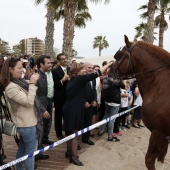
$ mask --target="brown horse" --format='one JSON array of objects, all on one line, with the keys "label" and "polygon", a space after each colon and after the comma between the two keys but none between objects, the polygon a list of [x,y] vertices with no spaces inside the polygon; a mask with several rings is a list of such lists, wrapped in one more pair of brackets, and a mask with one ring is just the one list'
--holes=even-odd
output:
[{"label": "brown horse", "polygon": [[142,109],[142,119],[145,125],[151,132],[148,149],[145,158],[145,163],[148,170],[155,170],[155,160],[160,161],[163,165],[165,157],[167,153],[168,146],[170,139],[170,102],[169,104],[170,95],[169,91],[170,85],[170,53],[157,46],[141,41],[129,42],[128,38],[129,37],[125,36],[125,46],[115,54],[114,58],[116,59],[115,63],[112,69],[115,75],[119,76],[120,79],[125,79],[136,78],[143,100]]}]

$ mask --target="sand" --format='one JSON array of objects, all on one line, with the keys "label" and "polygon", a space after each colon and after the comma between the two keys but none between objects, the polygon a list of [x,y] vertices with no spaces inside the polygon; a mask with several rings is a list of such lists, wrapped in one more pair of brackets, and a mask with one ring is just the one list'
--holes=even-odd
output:
[{"label": "sand", "polygon": [[[80,159],[84,164],[83,168],[72,164],[71,164],[65,169],[68,170],[146,170],[145,162],[145,155],[147,151],[148,144],[150,135],[150,131],[146,128],[137,129],[132,127],[131,128],[130,130],[126,130],[126,132],[122,131],[123,135],[119,137],[120,141],[121,142],[108,142],[107,139],[107,133],[100,138],[100,139],[96,141],[94,146],[90,146],[84,153],[80,154]],[[170,170],[170,152],[168,149],[168,152],[166,156],[164,165],[162,170]],[[155,169],[159,170],[162,168],[162,165],[161,167]]]}]

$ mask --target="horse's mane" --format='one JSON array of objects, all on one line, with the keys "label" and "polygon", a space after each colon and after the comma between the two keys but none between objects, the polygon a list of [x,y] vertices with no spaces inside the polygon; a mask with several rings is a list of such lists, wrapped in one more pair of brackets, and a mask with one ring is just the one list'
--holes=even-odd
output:
[{"label": "horse's mane", "polygon": [[142,41],[138,41],[137,43],[140,47],[145,49],[149,54],[153,54],[151,55],[155,57],[154,58],[166,59],[164,58],[167,57],[165,58],[169,60],[170,60],[170,53],[160,47],[159,47],[155,45],[153,45],[149,43]]}]

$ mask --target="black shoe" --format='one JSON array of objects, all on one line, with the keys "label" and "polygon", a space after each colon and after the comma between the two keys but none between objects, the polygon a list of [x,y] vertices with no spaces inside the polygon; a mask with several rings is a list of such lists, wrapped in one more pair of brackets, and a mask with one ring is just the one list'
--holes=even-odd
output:
[{"label": "black shoe", "polygon": [[49,159],[49,155],[47,155],[39,154],[35,156],[35,160],[44,160]]},{"label": "black shoe", "polygon": [[125,125],[125,128],[130,129],[130,126],[129,125]]},{"label": "black shoe", "polygon": [[[4,165],[5,164],[7,163],[3,162],[3,156],[5,155],[0,154],[0,166]],[[4,168],[7,170],[11,170],[11,167],[7,167],[9,168]],[[12,165],[12,167],[13,167],[13,166]]]},{"label": "black shoe", "polygon": [[141,128],[139,126],[132,124],[132,127],[139,128]]},{"label": "black shoe", "polygon": [[51,141],[47,139],[48,140],[42,140],[42,144],[45,144],[50,145],[54,143],[54,142]]},{"label": "black shoe", "polygon": [[83,143],[86,143],[90,145],[94,145],[94,142],[89,139],[90,140],[84,141],[82,140]]},{"label": "black shoe", "polygon": [[81,150],[81,147],[78,143],[77,150]]},{"label": "black shoe", "polygon": [[64,138],[63,134],[62,136],[58,136],[59,141],[60,140]]},{"label": "black shoe", "polygon": [[95,137],[95,134],[91,134],[88,136],[92,137]]},{"label": "black shoe", "polygon": [[[69,158],[71,159],[72,155],[70,152],[69,154],[66,150],[65,155],[66,156],[64,157]],[[79,159],[79,156],[77,156],[77,159]]]},{"label": "black shoe", "polygon": [[116,137],[111,137],[113,138],[108,137],[108,141],[119,142],[121,140]]},{"label": "black shoe", "polygon": [[83,166],[85,165],[81,162],[80,162],[78,158],[76,159],[75,159],[71,157],[70,159],[70,163],[72,163],[78,166]]}]

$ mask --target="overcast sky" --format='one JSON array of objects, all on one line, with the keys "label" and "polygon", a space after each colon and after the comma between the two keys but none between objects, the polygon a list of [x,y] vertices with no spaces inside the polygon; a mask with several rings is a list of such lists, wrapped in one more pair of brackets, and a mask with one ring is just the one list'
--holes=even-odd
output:
[{"label": "overcast sky", "polygon": [[[135,31],[134,27],[135,27],[142,21],[139,16],[143,11],[139,11],[137,10],[141,5],[145,5],[149,0],[110,0],[110,3],[107,5],[100,3],[96,5],[89,2],[89,12],[92,16],[92,20],[87,22],[85,29],[75,29],[75,36],[74,40],[73,47],[78,53],[78,56],[87,57],[93,57],[98,56],[98,49],[93,49],[93,43],[94,37],[101,35],[105,37],[109,44],[109,48],[103,50],[101,55],[114,55],[119,48],[124,45],[124,35],[127,35],[131,41],[134,39]],[[45,4],[46,0],[44,0],[44,3],[38,6],[35,6],[34,0],[0,0],[0,38],[8,42],[10,46],[17,44],[22,39],[37,37],[44,40],[45,38],[46,17],[45,19],[46,11]],[[58,23],[55,23],[54,43],[54,47],[58,48],[61,52],[62,47],[63,33],[63,21],[59,21]],[[164,39],[164,48],[168,51],[170,51],[170,43],[168,43],[170,36],[170,28],[165,32]],[[155,41],[154,44],[158,46],[158,41]]]}]

